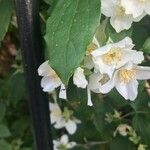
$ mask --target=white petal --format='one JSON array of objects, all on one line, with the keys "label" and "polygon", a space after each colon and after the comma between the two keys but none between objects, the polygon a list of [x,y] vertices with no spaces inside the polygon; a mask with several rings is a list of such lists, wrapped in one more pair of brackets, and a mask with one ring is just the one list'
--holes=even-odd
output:
[{"label": "white petal", "polygon": [[113,77],[107,82],[103,85],[101,86],[100,91],[101,93],[105,94],[109,92],[113,89],[115,85],[114,86],[115,82],[114,84],[115,80],[114,82],[115,79],[115,76]]},{"label": "white petal", "polygon": [[113,27],[116,31],[118,33],[126,29],[127,30],[131,27],[133,20],[132,15],[128,15],[124,16],[119,16],[121,17],[115,16],[111,17],[110,22]]},{"label": "white petal", "polygon": [[135,71],[136,69],[136,79],[141,80],[143,80],[150,79],[150,67],[136,66]]},{"label": "white petal", "polygon": [[97,93],[99,93],[99,89],[101,85],[101,83],[99,82],[102,78],[103,77],[102,74],[98,73],[94,73],[90,75],[89,79],[89,83],[88,88],[93,91]]},{"label": "white petal", "polygon": [[138,17],[139,16],[143,13],[144,10],[143,5],[140,1],[136,0],[121,0],[122,6],[124,6],[125,10],[126,10],[126,14],[132,14],[134,18]]},{"label": "white petal", "polygon": [[58,79],[54,78],[56,79],[54,79],[48,76],[44,76],[41,81],[41,87],[44,89],[42,90],[46,92],[50,92],[55,91],[53,90],[61,85],[61,82],[58,77]]},{"label": "white petal", "polygon": [[89,106],[93,106],[93,104],[91,98],[91,92],[89,88],[87,88],[87,94],[88,100],[87,105]]},{"label": "white petal", "polygon": [[69,140],[67,135],[66,134],[60,137],[62,138],[60,140],[61,144],[66,145],[68,144]]},{"label": "white petal", "polygon": [[129,37],[125,37],[125,38],[117,43],[114,44],[114,47],[124,48],[128,49],[132,49],[134,46],[134,45],[131,38]]},{"label": "white petal", "polygon": [[73,76],[73,81],[75,85],[79,88],[86,88],[86,87],[88,83],[86,79],[84,74],[84,70],[80,67],[78,67],[75,71],[74,75]]},{"label": "white petal", "polygon": [[62,117],[60,120],[58,120],[54,126],[56,129],[61,129],[61,128],[65,127],[65,121]]},{"label": "white petal", "polygon": [[101,6],[102,12],[105,16],[109,17],[113,15],[114,15],[116,7],[116,1],[114,0],[102,0],[101,2]]},{"label": "white petal", "polygon": [[54,70],[52,69],[48,63],[50,61],[46,61],[40,65],[38,69],[38,74],[41,76],[50,76],[54,74],[56,74]]},{"label": "white petal", "polygon": [[116,68],[119,68],[129,62],[131,62],[135,64],[139,64],[142,63],[143,59],[144,61],[144,57],[143,52],[138,51],[134,50],[129,50],[126,49],[122,50],[121,54],[122,52],[122,57],[121,61],[117,64]]},{"label": "white petal", "polygon": [[66,88],[64,84],[61,84],[61,86],[59,94],[59,98],[63,99],[67,99],[67,95]]},{"label": "white petal", "polygon": [[146,14],[144,11],[141,15],[133,19],[134,22],[138,22],[147,15]]},{"label": "white petal", "polygon": [[138,82],[135,80],[130,81],[129,83],[125,83],[121,82],[118,80],[118,83],[117,81],[115,86],[118,92],[127,100],[132,100],[132,101],[136,99],[138,92]]},{"label": "white petal", "polygon": [[68,120],[70,121],[66,122],[65,127],[69,134],[74,134],[75,133],[77,129],[77,125],[76,124],[73,120]]},{"label": "white petal", "polygon": [[107,53],[113,46],[112,44],[108,44],[104,46],[97,49],[93,51],[92,51],[91,55],[95,58],[95,57],[102,56],[102,55]]}]

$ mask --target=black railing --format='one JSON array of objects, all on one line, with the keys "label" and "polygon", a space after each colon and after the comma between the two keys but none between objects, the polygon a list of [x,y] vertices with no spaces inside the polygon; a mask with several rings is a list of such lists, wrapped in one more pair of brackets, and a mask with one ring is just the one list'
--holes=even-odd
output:
[{"label": "black railing", "polygon": [[20,34],[21,44],[23,62],[24,64],[25,76],[29,93],[29,101],[28,101],[30,109],[30,114],[32,119],[33,127],[33,133],[36,146],[36,150],[52,150],[53,148],[52,139],[50,129],[50,120],[48,104],[48,98],[46,94],[42,92],[42,90],[40,84],[40,78],[37,73],[37,70],[39,66],[44,60],[44,53],[42,47],[42,39],[40,29],[39,8],[38,0],[15,0],[17,17]]}]

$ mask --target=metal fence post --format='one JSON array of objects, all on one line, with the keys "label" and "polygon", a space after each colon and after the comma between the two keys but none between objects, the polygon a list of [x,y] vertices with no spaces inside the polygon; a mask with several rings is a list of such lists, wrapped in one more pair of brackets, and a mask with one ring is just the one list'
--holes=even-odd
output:
[{"label": "metal fence post", "polygon": [[48,98],[45,93],[43,93],[41,88],[40,85],[40,78],[37,73],[37,70],[39,66],[43,61],[44,59],[43,55],[44,56],[42,48],[42,41],[40,29],[39,12],[39,7],[38,0],[15,0],[17,17],[20,34],[21,44],[22,54],[24,66],[26,82],[27,82],[27,86],[29,93],[29,101],[28,101],[30,109],[30,114],[32,119],[33,127],[33,133],[36,146],[36,150],[51,150],[53,149],[52,140],[50,129],[50,121],[48,105]]}]

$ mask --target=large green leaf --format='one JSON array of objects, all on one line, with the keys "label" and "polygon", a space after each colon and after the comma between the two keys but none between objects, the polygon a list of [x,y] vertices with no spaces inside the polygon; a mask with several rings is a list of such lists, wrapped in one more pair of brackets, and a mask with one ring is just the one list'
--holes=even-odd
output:
[{"label": "large green leaf", "polygon": [[10,22],[11,16],[13,9],[13,1],[11,0],[0,0],[0,23],[1,21],[0,26],[0,43],[4,37],[6,33]]},{"label": "large green leaf", "polygon": [[92,39],[93,36],[99,24],[100,18],[100,0],[93,0],[95,1],[87,0],[60,0],[55,7],[50,17],[47,22],[47,30],[45,38],[47,45],[48,55],[50,62],[50,64],[52,67],[58,74],[64,83],[67,84],[70,76],[72,75],[74,70],[76,69],[83,59],[83,58],[85,54],[86,48]]},{"label": "large green leaf", "polygon": [[150,119],[149,114],[147,115],[137,115],[134,117],[132,122],[133,124],[134,129],[137,131],[138,135],[142,137],[142,140],[144,144],[148,145],[148,149],[150,149]]}]

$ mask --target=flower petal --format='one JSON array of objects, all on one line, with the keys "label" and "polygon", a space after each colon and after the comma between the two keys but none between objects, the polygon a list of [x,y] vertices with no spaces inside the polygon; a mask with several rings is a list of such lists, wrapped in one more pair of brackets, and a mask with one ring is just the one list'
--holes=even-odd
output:
[{"label": "flower petal", "polygon": [[110,80],[101,86],[100,91],[101,93],[105,94],[109,92],[113,89],[115,85],[113,84],[115,84],[114,81],[115,78],[112,77]]},{"label": "flower petal", "polygon": [[67,95],[66,88],[64,84],[61,84],[61,86],[59,94],[59,98],[63,99],[67,99]]},{"label": "flower petal", "polygon": [[87,104],[89,106],[93,106],[93,104],[91,98],[91,92],[89,88],[87,88],[87,95],[88,99]]},{"label": "flower petal", "polygon": [[62,118],[56,122],[54,126],[56,129],[60,129],[64,127],[65,127],[65,120]]},{"label": "flower petal", "polygon": [[143,13],[144,9],[142,2],[141,2],[137,0],[121,0],[122,7],[123,5],[126,11],[126,14],[132,14],[134,18],[138,17],[139,16]]},{"label": "flower petal", "polygon": [[86,88],[86,87],[88,83],[86,79],[84,74],[84,70],[80,67],[78,67],[75,71],[73,78],[73,81],[75,85],[79,88]]},{"label": "flower petal", "polygon": [[127,100],[131,100],[132,101],[136,99],[138,92],[138,84],[137,80],[133,80],[128,83],[124,83],[119,81],[120,80],[117,80],[115,86],[118,92]]},{"label": "flower petal", "polygon": [[75,133],[77,129],[77,125],[76,124],[73,120],[68,120],[70,121],[66,122],[65,127],[69,134],[74,134]]},{"label": "flower petal", "polygon": [[118,33],[126,29],[127,30],[131,27],[133,20],[132,15],[127,15],[123,16],[115,16],[111,17],[110,22],[113,27],[116,31]]},{"label": "flower petal", "polygon": [[116,0],[103,0],[101,1],[102,9],[102,13],[106,16],[108,17],[113,16],[116,8]]},{"label": "flower petal", "polygon": [[136,66],[135,71],[136,69],[136,79],[141,80],[143,80],[150,79],[150,67]]},{"label": "flower petal", "polygon": [[56,74],[54,70],[52,69],[48,63],[50,61],[46,61],[40,65],[38,69],[38,74],[41,76],[50,76]]},{"label": "flower petal", "polygon": [[118,64],[117,64],[116,68],[119,68],[129,62],[131,62],[135,64],[139,64],[142,63],[143,59],[144,61],[144,57],[143,52],[138,51],[134,50],[129,50],[126,49],[122,50],[121,54],[122,52],[122,58]]},{"label": "flower petal", "polygon": [[58,77],[58,79],[54,79],[48,76],[44,76],[41,81],[41,87],[42,87],[44,92],[51,92],[55,90],[55,88],[59,87],[61,85],[61,81],[60,81]]},{"label": "flower petal", "polygon": [[61,141],[61,144],[67,145],[69,141],[68,137],[65,133],[65,135],[61,136],[60,143]]}]

